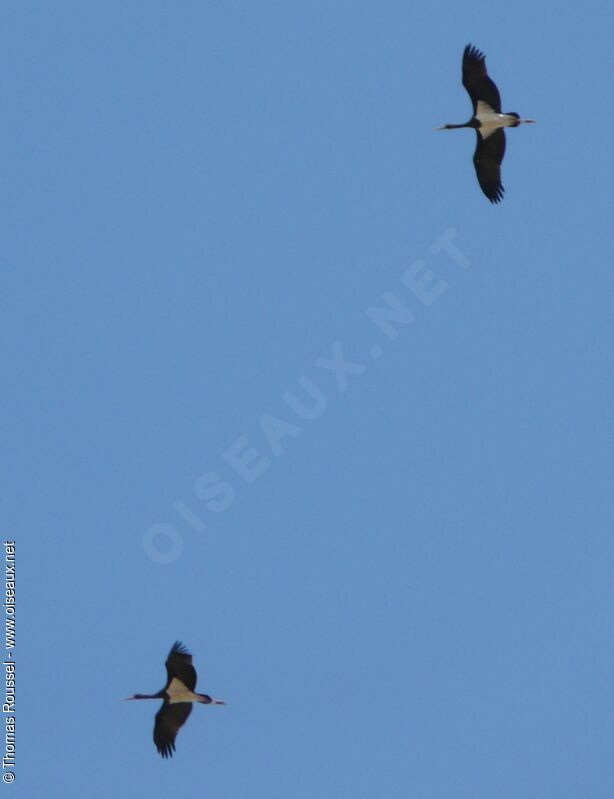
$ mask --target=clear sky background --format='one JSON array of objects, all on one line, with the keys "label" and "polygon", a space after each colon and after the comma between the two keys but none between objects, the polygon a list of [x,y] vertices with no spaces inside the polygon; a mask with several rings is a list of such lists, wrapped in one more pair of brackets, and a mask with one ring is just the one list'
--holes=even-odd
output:
[{"label": "clear sky background", "polygon": [[[32,799],[126,797],[478,799],[611,799],[613,779],[611,468],[612,230],[612,10],[608,4],[340,2],[152,2],[34,2],[4,6],[2,41],[2,316],[3,536],[17,539],[18,647],[17,781],[5,791]],[[505,107],[539,122],[508,132],[504,203],[493,207],[481,193],[473,171],[473,131],[432,132],[435,125],[468,120],[472,109],[459,79],[462,50],[469,41],[484,51]],[[151,740],[156,703],[123,703],[122,697],[163,687],[165,656],[176,638],[193,650],[201,689],[228,701],[226,708],[195,707],[171,761],[161,760]],[[394,324],[367,312],[396,302]]]}]

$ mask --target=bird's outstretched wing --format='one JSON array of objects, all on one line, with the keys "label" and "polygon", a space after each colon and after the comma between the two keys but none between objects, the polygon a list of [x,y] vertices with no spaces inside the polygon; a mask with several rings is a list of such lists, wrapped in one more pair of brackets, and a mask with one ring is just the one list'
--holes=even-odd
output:
[{"label": "bird's outstretched wing", "polygon": [[483,192],[492,203],[498,203],[503,199],[504,189],[501,182],[500,166],[505,153],[506,143],[504,131],[501,127],[484,139],[481,136],[479,130],[476,130],[477,144],[473,159],[477,177]]},{"label": "bird's outstretched wing", "polygon": [[197,677],[196,671],[192,665],[192,657],[186,648],[179,642],[175,642],[169,653],[166,663],[166,667],[169,683],[174,678],[180,679],[189,690],[194,691],[196,685]]},{"label": "bird's outstretched wing", "polygon": [[462,64],[462,82],[472,101],[474,116],[477,112],[477,100],[483,100],[497,113],[501,113],[501,101],[499,92],[496,85],[487,74],[485,55],[472,45],[467,45],[464,50]]},{"label": "bird's outstretched wing", "polygon": [[157,749],[163,758],[171,757],[175,749],[175,739],[179,730],[185,722],[191,713],[192,707],[191,703],[184,702],[171,704],[165,701],[156,715],[153,736],[154,742]]}]

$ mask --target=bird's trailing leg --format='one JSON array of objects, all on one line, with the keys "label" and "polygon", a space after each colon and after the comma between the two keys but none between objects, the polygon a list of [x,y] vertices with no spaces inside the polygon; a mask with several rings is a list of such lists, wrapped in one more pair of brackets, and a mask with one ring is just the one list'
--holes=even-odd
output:
[{"label": "bird's trailing leg", "polygon": [[224,705],[227,703],[222,700],[216,699],[204,694],[199,694],[199,702],[205,704],[211,704]]}]

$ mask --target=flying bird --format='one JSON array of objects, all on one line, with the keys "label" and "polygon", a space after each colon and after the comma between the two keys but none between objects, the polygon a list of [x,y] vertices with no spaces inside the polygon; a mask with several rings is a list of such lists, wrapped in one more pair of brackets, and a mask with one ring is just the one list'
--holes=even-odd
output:
[{"label": "flying bird", "polygon": [[163,758],[171,757],[175,749],[175,739],[178,732],[190,715],[193,703],[225,705],[225,701],[214,699],[208,695],[195,692],[197,677],[196,671],[192,664],[192,656],[180,642],[175,642],[166,660],[167,680],[165,687],[153,695],[136,694],[127,698],[131,700],[148,699],[162,699],[163,703],[156,715],[153,736],[155,746]]},{"label": "flying bird", "polygon": [[477,137],[477,144],[473,159],[478,181],[483,192],[492,203],[499,203],[503,197],[504,189],[501,182],[500,167],[504,157],[506,145],[504,127],[515,127],[525,123],[535,123],[533,119],[523,119],[515,112],[502,113],[500,95],[497,87],[487,73],[485,55],[472,45],[467,45],[464,50],[462,64],[462,82],[471,99],[473,107],[473,117],[465,124],[447,124],[435,130],[463,128],[475,128]]}]

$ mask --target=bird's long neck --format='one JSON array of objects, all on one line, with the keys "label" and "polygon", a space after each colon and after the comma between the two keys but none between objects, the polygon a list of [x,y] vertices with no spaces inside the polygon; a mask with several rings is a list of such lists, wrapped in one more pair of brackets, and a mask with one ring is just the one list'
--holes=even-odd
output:
[{"label": "bird's long neck", "polygon": [[131,699],[137,700],[152,699],[152,700],[165,698],[165,693],[163,690],[151,695],[140,694],[136,694],[132,697],[129,698]]},{"label": "bird's long neck", "polygon": [[479,124],[474,116],[472,119],[465,123],[459,124],[455,124],[449,123],[439,127],[435,128],[435,130],[447,130],[451,129],[472,128],[476,128]]}]

